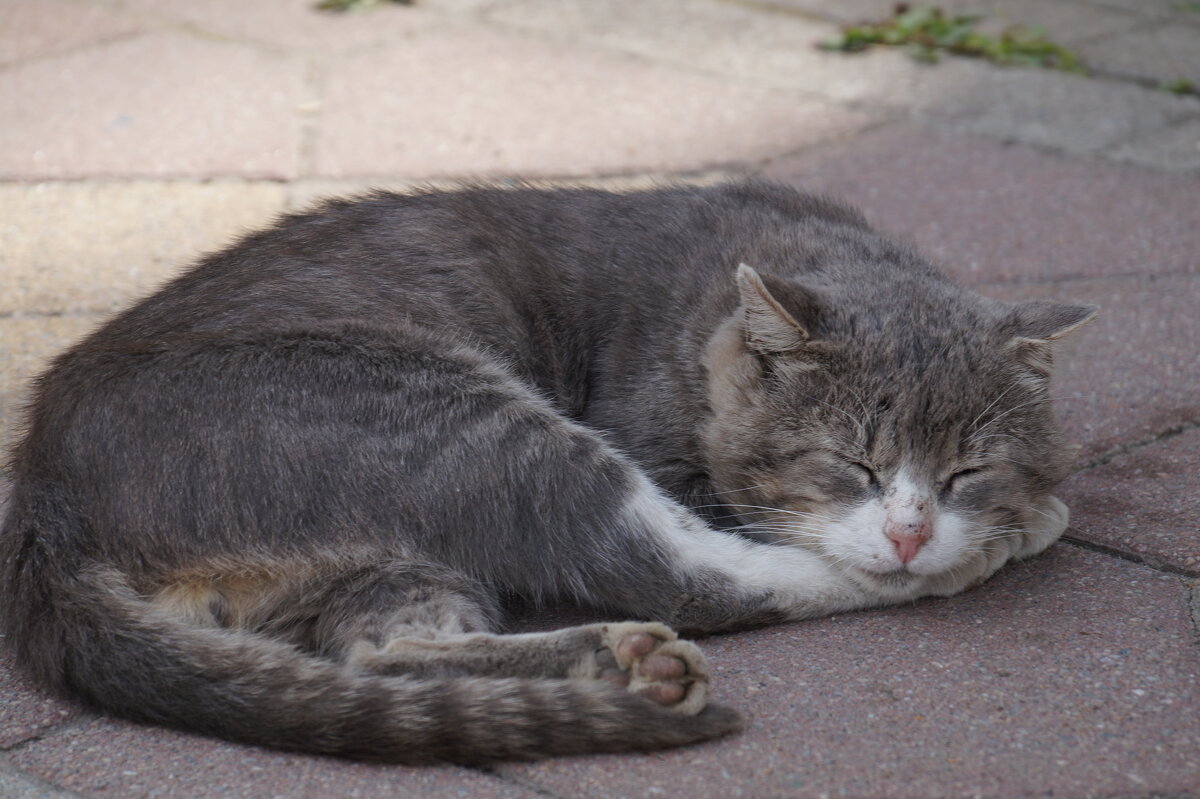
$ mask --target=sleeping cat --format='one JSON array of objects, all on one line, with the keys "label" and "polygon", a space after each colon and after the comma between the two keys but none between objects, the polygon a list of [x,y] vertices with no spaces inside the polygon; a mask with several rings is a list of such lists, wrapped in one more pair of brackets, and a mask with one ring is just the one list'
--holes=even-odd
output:
[{"label": "sleeping cat", "polygon": [[[287,219],[203,261],[63,354],[37,382],[25,435],[12,452],[14,487],[0,542],[3,619],[24,668],[44,683],[124,716],[270,746],[406,762],[473,762],[684,745],[738,729],[737,712],[707,702],[708,673],[701,652],[674,631],[702,634],[955,593],[985,579],[1007,561],[1041,552],[1065,530],[1067,509],[1048,492],[1067,472],[1069,459],[1048,398],[1052,341],[1088,321],[1095,308],[1045,302],[1002,304],[957,287],[910,250],[874,233],[855,211],[772,184],[742,183],[619,194],[593,190],[480,189],[339,201]],[[640,620],[531,634],[500,635],[504,599],[574,600]]]}]

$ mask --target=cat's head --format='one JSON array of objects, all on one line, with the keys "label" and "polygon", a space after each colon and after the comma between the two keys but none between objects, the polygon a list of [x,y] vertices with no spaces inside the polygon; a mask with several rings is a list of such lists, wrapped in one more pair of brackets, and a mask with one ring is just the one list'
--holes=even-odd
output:
[{"label": "cat's head", "polygon": [[813,549],[866,582],[898,588],[922,579],[953,572],[1001,544],[1018,554],[1033,554],[1058,537],[1066,526],[1066,508],[1048,492],[1068,473],[1072,455],[1054,418],[1049,388],[1052,342],[1094,317],[1095,307],[1044,302],[1005,304],[966,291],[926,271],[898,271],[877,282],[813,277],[801,280],[762,277],[744,264],[737,273],[741,307],[712,337],[705,360],[711,415],[702,435],[717,494],[756,535]]}]

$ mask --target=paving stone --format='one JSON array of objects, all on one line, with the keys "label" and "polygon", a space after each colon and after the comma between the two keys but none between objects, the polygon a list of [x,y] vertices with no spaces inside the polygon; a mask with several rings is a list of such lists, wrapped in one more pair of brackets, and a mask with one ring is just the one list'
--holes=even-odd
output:
[{"label": "paving stone", "polygon": [[202,183],[139,181],[115,182],[0,184],[0,313],[49,313],[115,310],[166,280],[202,254],[218,249],[246,232],[266,225],[284,209],[285,187],[280,184],[219,181]]},{"label": "paving stone", "polygon": [[6,0],[0,3],[0,65],[65,51],[142,30],[145,26],[132,18],[110,9],[84,5],[64,0],[39,0],[35,2],[22,2],[18,0]]},{"label": "paving stone", "polygon": [[1196,368],[1200,342],[1200,320],[1195,311],[1200,293],[1200,276],[1158,278],[1133,278],[1036,285],[997,285],[987,287],[987,295],[1009,300],[1042,299],[1072,300],[1100,305],[1101,313],[1080,334],[1065,342],[1052,387],[1068,437],[1081,445],[1081,463],[1119,447],[1149,439],[1179,426],[1200,421],[1200,369]]},{"label": "paving stone", "polygon": [[4,447],[18,430],[21,403],[26,399],[30,380],[48,364],[49,359],[98,325],[104,316],[92,314],[42,317],[16,317],[0,318],[0,447]]},{"label": "paving stone", "polygon": [[899,124],[773,162],[763,172],[768,177],[789,182],[806,189],[842,197],[862,209],[875,225],[912,242],[964,283],[1006,280],[1036,280],[1140,273],[1160,275],[1200,271],[1200,232],[1195,223],[1195,198],[1200,191],[1200,179],[1152,173],[1123,166],[1075,160],[922,125]]},{"label": "paving stone", "polygon": [[1086,5],[1099,8],[1117,9],[1149,19],[1174,19],[1187,23],[1194,23],[1200,13],[1186,0],[1078,0]]},{"label": "paving stone", "polygon": [[[22,675],[15,672],[11,655],[8,651],[4,637],[0,634],[0,749],[6,749],[43,733],[49,728],[75,717],[82,709],[74,703],[55,698],[33,685]],[[10,796],[4,790],[4,783],[0,780],[0,796]]]},{"label": "paving stone", "polygon": [[[942,0],[935,5],[948,14],[970,14],[982,17],[978,29],[993,34],[1013,25],[1042,28],[1053,41],[1063,44],[1131,28],[1145,20],[1124,11],[1069,2],[1045,2],[1041,0]],[[772,0],[773,5],[809,13],[844,23],[879,22],[893,17],[896,3],[892,0],[848,0],[844,3],[827,0]]]},{"label": "paving stone", "polygon": [[56,789],[51,786],[34,781],[17,773],[11,773],[4,770],[2,762],[0,762],[0,795],[10,799],[72,799],[72,795]]},{"label": "paving stone", "polygon": [[1071,532],[1074,536],[1134,554],[1154,566],[1166,565],[1200,577],[1200,495],[1195,488],[1196,475],[1200,473],[1200,430],[1193,429],[1117,458],[1110,462],[1078,473],[1063,485],[1059,495],[1072,509]]},{"label": "paving stone", "polygon": [[1188,608],[1187,590],[1178,577],[1061,544],[1037,559],[1010,567],[979,589],[960,597],[705,640],[716,683],[714,699],[744,709],[751,720],[745,733],[712,744],[653,755],[571,759],[503,768],[559,795],[598,797],[637,796],[886,796],[890,797],[1187,795],[1200,781],[1200,656]]},{"label": "paving stone", "polygon": [[1080,45],[1079,50],[1084,59],[1092,68],[1115,74],[1132,76],[1164,83],[1180,80],[1188,80],[1194,85],[1200,85],[1200,28],[1179,24],[1173,21],[1099,38]]},{"label": "paving stone", "polygon": [[[958,128],[999,138],[1065,150],[1077,154],[1092,154],[1200,113],[1200,100],[1132,85],[1042,69],[1000,68],[980,63],[960,61],[956,65],[962,74],[942,83],[940,92],[926,92],[913,98],[912,108],[921,114],[953,122]],[[1120,115],[1111,113],[1114,106],[1124,109]],[[949,66],[949,62],[936,68],[940,71]]]},{"label": "paving stone", "polygon": [[393,174],[409,178],[455,175],[581,175],[620,171],[691,169],[764,158],[861,127],[872,120],[866,115],[788,93],[653,64],[624,56],[532,39],[521,34],[499,35],[481,28],[462,27],[452,31],[433,31],[402,48],[351,56],[328,78],[316,149],[317,173],[328,178]]},{"label": "paving stone", "polygon": [[[927,117],[1004,140],[1014,140],[1081,153],[1094,153],[1200,112],[1200,101],[1117,82],[1095,80],[1048,70],[1000,67],[970,59],[946,58],[936,66],[922,65],[897,51],[876,48],[861,54],[821,52],[816,44],[834,38],[838,28],[833,24],[799,16],[763,13],[758,7],[665,0],[654,3],[620,0],[600,5],[582,0],[532,0],[494,12],[489,18],[562,36],[573,36],[655,58],[745,77],[891,113]],[[1114,106],[1124,111],[1113,115]]]},{"label": "paving stone", "polygon": [[1114,159],[1180,173],[1185,172],[1200,173],[1200,117],[1150,133],[1116,148],[1109,153]]},{"label": "paving stone", "polygon": [[702,70],[745,77],[766,84],[801,90],[841,101],[867,101],[895,108],[913,95],[933,90],[928,83],[944,73],[927,68],[894,51],[875,50],[856,57],[821,51],[817,46],[836,37],[839,26],[807,16],[763,13],[759,6],[691,0],[657,0],[651,4],[637,0],[614,0],[601,4],[580,0],[527,0],[487,15],[492,21],[532,29],[567,41],[580,40]]},{"label": "paving stone", "polygon": [[265,750],[159,728],[139,726],[109,719],[99,719],[24,747],[10,756],[13,766],[88,797],[145,797],[184,796],[202,799],[206,797],[281,796],[300,798],[353,797],[360,799],[405,797],[450,797],[532,799],[536,794],[511,782],[467,769],[448,767],[411,768],[378,765]]},{"label": "paving stone", "polygon": [[276,47],[332,53],[370,46],[403,38],[437,23],[440,17],[423,8],[384,3],[363,12],[339,13],[324,12],[316,9],[317,0],[258,0],[250,4],[239,0],[208,0],[204,2],[180,3],[173,0],[125,0],[126,7],[222,36],[262,43]]},{"label": "paving stone", "polygon": [[0,179],[74,178],[104,176],[217,176],[291,177],[297,173],[299,159],[299,119],[295,110],[304,97],[301,88],[304,66],[300,60],[259,53],[230,43],[171,32],[156,32],[47,59],[16,65],[0,73]]}]

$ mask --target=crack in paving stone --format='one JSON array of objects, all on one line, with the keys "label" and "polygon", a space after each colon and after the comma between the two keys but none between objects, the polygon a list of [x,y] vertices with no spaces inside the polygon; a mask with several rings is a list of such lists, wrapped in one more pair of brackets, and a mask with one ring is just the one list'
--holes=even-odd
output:
[{"label": "crack in paving stone", "polygon": [[1188,578],[1200,577],[1200,572],[1187,569],[1163,562],[1155,558],[1069,534],[1064,534],[1061,539],[1065,543],[1084,549],[1134,563],[1162,573],[1175,575]]},{"label": "crack in paving stone", "polygon": [[0,748],[0,752],[7,753],[16,753],[33,744],[53,736],[101,718],[98,714],[91,713],[84,711],[62,721],[47,726],[30,736],[6,747]]},{"label": "crack in paving stone", "polygon": [[1073,274],[1044,277],[1037,277],[1022,275],[1007,279],[988,280],[981,282],[967,283],[973,288],[985,289],[995,287],[1054,285],[1068,285],[1074,283],[1108,283],[1135,280],[1145,284],[1152,284],[1162,280],[1177,278],[1193,278],[1199,276],[1196,271],[1184,269],[1162,272],[1128,272],[1099,275]]},{"label": "crack in paving stone", "polygon": [[1131,454],[1153,444],[1170,439],[1186,432],[1200,428],[1200,419],[1189,419],[1166,428],[1158,432],[1126,444],[1119,445],[1103,453],[1076,464],[1073,468],[1073,474],[1082,472],[1109,463],[1114,460],[1125,455]]},{"label": "crack in paving stone", "polygon": [[1191,619],[1194,631],[1198,644],[1200,644],[1200,579],[1183,580],[1189,595],[1189,606]]}]

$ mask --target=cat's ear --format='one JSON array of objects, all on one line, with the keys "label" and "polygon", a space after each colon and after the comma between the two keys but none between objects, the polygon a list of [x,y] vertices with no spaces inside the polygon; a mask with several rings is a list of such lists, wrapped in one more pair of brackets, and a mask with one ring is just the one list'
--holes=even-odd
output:
[{"label": "cat's ear", "polygon": [[1095,317],[1099,310],[1098,306],[1083,304],[1071,304],[1046,301],[1031,301],[1015,306],[1011,318],[1015,333],[1010,345],[1019,360],[1039,375],[1048,377],[1052,368],[1052,342],[1070,334],[1089,322]]},{"label": "cat's ear", "polygon": [[763,354],[780,355],[795,353],[802,349],[809,339],[809,334],[805,326],[790,313],[768,289],[760,275],[749,265],[743,263],[738,266],[736,277],[742,304],[746,342],[747,346]]}]

